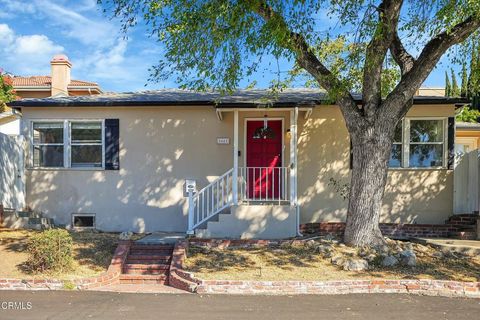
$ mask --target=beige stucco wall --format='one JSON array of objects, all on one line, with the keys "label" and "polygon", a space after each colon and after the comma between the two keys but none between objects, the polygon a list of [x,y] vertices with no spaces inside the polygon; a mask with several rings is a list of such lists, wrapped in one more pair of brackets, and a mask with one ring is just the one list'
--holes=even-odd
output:
[{"label": "beige stucco wall", "polygon": [[240,205],[236,206],[232,206],[230,214],[222,214],[218,217],[218,221],[209,221],[207,230],[201,230],[196,234],[198,237],[209,238],[258,239],[273,239],[288,238],[296,236],[297,231],[296,220],[296,213],[295,208],[288,205]]},{"label": "beige stucco wall", "polygon": [[70,216],[72,212],[89,213],[97,213],[97,227],[106,230],[124,230],[147,231],[157,230],[176,231],[186,230],[187,220],[187,213],[186,199],[183,194],[184,178],[196,179],[200,188],[232,167],[232,158],[231,145],[216,145],[216,137],[232,137],[232,117],[227,115],[221,123],[212,108],[201,107],[187,109],[131,108],[100,109],[96,108],[60,108],[24,109],[24,124],[33,119],[87,119],[120,118],[120,171],[44,170],[27,170],[27,203],[34,209],[43,211],[60,223],[70,224]]},{"label": "beige stucco wall", "polygon": [[[168,108],[118,108],[23,108],[24,133],[28,135],[28,122],[34,119],[93,119],[120,118],[120,171],[84,170],[27,170],[27,204],[34,209],[43,211],[59,223],[70,224],[71,213],[97,213],[97,227],[104,230],[164,231],[185,231],[187,226],[187,204],[183,192],[183,185],[186,178],[196,179],[199,189],[233,166],[233,112],[225,112],[223,121],[219,121],[212,107]],[[301,222],[330,221],[343,221],[346,216],[346,203],[329,183],[330,177],[347,185],[349,178],[349,140],[347,130],[337,106],[318,106],[308,120],[304,120],[302,111],[299,118],[298,187]],[[452,213],[453,193],[453,172],[445,170],[392,170],[389,174],[389,182],[386,191],[382,221],[389,222],[441,223]],[[415,106],[408,116],[453,116],[453,106],[438,106]],[[239,131],[240,166],[244,165],[244,118],[257,117],[262,118],[265,111],[240,112]],[[289,125],[289,111],[278,112],[268,111],[269,118],[283,118],[285,131]],[[289,141],[284,137],[284,165],[289,165]],[[230,137],[230,145],[217,145],[216,137]]]},{"label": "beige stucco wall", "polygon": [[[348,185],[350,177],[349,160],[349,152],[350,144],[347,130],[339,108],[335,106],[324,106],[314,109],[311,118],[299,122],[299,149],[298,153],[299,171],[299,202],[301,206],[301,223],[324,221],[346,221],[347,203],[330,182],[331,177],[341,185]],[[381,220],[383,222],[408,223],[442,223],[452,214],[453,206],[453,170],[438,170],[397,169],[389,171]],[[409,117],[448,117],[454,115],[454,106],[436,106],[420,105],[413,107],[407,115]]]}]

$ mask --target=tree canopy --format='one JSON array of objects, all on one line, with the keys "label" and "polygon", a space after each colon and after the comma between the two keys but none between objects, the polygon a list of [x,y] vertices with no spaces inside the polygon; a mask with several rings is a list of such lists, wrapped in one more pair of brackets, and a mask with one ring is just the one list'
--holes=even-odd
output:
[{"label": "tree canopy", "polygon": [[[181,86],[196,89],[236,89],[241,79],[248,78],[263,67],[262,60],[272,54],[275,58],[295,61],[299,52],[305,49],[312,52],[332,74],[327,73],[321,78],[326,78],[323,87],[332,93],[345,88],[362,90],[362,78],[352,81],[352,69],[359,73],[366,67],[367,54],[367,44],[378,38],[370,51],[380,51],[381,63],[386,63],[385,57],[388,47],[380,43],[380,33],[385,32],[393,33],[397,49],[403,52],[403,48],[419,49],[433,39],[428,49],[435,43],[439,43],[440,39],[435,37],[441,34],[454,34],[461,25],[473,29],[480,11],[480,2],[469,0],[407,0],[396,18],[398,26],[392,31],[377,18],[387,1],[355,0],[225,0],[194,1],[188,0],[166,1],[142,0],[138,1],[122,0],[99,0],[107,11],[122,19],[124,31],[141,21],[148,24],[152,36],[164,44],[166,53],[152,69],[151,80],[159,80],[173,77]],[[440,42],[447,44],[462,42],[469,35],[469,41],[464,42],[462,52],[467,53],[472,45],[479,40],[476,34],[456,34]],[[341,41],[343,50],[332,48],[331,43]],[[453,59],[463,60],[458,54]],[[330,17],[336,22],[327,22]],[[403,1],[396,1],[400,7]],[[368,58],[374,60],[371,53]]]},{"label": "tree canopy", "polygon": [[[396,126],[412,106],[415,93],[444,55],[455,52],[450,55],[452,63],[463,63],[474,47],[479,47],[480,0],[135,0],[99,0],[105,11],[122,20],[124,31],[140,22],[145,22],[150,28],[151,36],[163,44],[164,53],[152,68],[151,80],[174,79],[183,87],[199,90],[214,89],[222,91],[234,91],[242,79],[248,79],[265,67],[264,60],[273,56],[279,63],[287,61],[292,67],[289,73],[279,72],[272,82],[272,89],[279,89],[294,77],[307,77],[306,81],[325,90],[341,111],[350,136],[352,148],[352,175],[344,241],[355,246],[382,244],[384,240],[378,225],[387,176],[389,159]],[[352,90],[362,93],[362,100],[360,104],[353,98]]]},{"label": "tree canopy", "polygon": [[0,71],[0,112],[5,112],[7,109],[6,103],[15,100],[16,96],[15,92],[13,88],[13,82],[11,77],[7,75]]}]

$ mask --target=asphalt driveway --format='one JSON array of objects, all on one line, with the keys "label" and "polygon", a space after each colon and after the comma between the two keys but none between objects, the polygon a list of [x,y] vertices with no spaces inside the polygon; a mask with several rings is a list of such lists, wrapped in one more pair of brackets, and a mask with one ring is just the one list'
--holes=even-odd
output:
[{"label": "asphalt driveway", "polygon": [[[340,319],[419,319],[426,320],[457,319],[477,319],[480,313],[480,299],[449,298],[391,294],[364,294],[329,296],[245,296],[170,294],[138,294],[99,292],[78,292],[60,291],[44,292],[0,291],[0,320],[41,319],[116,319],[193,319],[197,320],[234,319],[262,320],[295,319],[327,319],[331,320]],[[23,310],[11,310],[12,306]]]}]

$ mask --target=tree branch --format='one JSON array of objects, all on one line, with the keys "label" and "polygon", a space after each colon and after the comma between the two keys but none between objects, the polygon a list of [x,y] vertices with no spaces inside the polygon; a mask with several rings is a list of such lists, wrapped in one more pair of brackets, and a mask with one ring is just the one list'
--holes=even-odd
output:
[{"label": "tree branch", "polygon": [[390,46],[390,51],[394,59],[399,66],[401,70],[402,75],[403,75],[410,71],[415,63],[415,59],[410,55],[404,47],[396,31]]},{"label": "tree branch", "polygon": [[378,8],[379,20],[374,34],[370,42],[367,47],[363,77],[363,86],[362,90],[363,98],[363,107],[368,118],[373,116],[381,101],[381,76],[383,68],[383,64],[388,50],[394,38],[397,29],[401,8],[403,4],[403,0],[383,0]]},{"label": "tree branch", "polygon": [[478,29],[480,28],[480,19],[471,16],[452,28],[437,35],[428,42],[417,59],[412,66],[410,70],[403,75],[399,83],[383,102],[382,113],[394,116],[405,113],[402,109],[408,106],[408,102],[428,76],[445,52],[454,45],[462,42]]},{"label": "tree branch", "polygon": [[282,16],[276,12],[264,1],[251,1],[251,9],[263,18],[266,22],[275,21],[279,26],[285,30],[285,34],[289,35],[286,40],[279,44],[281,46],[294,52],[297,63],[314,77],[321,86],[330,93],[335,93],[336,101],[340,107],[347,123],[347,126],[361,120],[362,112],[357,106],[354,99],[348,90],[344,87],[339,79],[322,63],[319,60],[305,39],[301,34],[291,31]]}]

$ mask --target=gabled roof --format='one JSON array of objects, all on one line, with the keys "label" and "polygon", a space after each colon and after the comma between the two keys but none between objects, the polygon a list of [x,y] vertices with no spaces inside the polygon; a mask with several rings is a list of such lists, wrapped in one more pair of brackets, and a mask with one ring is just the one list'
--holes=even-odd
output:
[{"label": "gabled roof", "polygon": [[[36,76],[24,77],[16,76],[12,78],[14,87],[46,87],[46,88],[51,86],[51,76]],[[72,79],[68,87],[94,87],[100,89],[97,83],[78,80]]]},{"label": "gabled roof", "polygon": [[[296,88],[290,88],[273,95],[267,90],[257,89],[239,90],[229,95],[223,95],[218,92],[197,92],[189,90],[175,89],[166,89],[150,91],[119,93],[107,93],[89,96],[77,96],[55,97],[36,99],[25,99],[9,103],[9,106],[16,108],[27,107],[62,107],[66,106],[89,107],[132,106],[190,106],[209,105],[219,108],[244,108],[264,106],[276,107],[311,106],[322,104],[331,104],[324,93],[318,89]],[[415,96],[413,104],[450,104],[467,103],[468,100],[461,98],[451,98],[431,96]],[[354,99],[360,104],[362,100],[360,94],[354,94]]]}]

